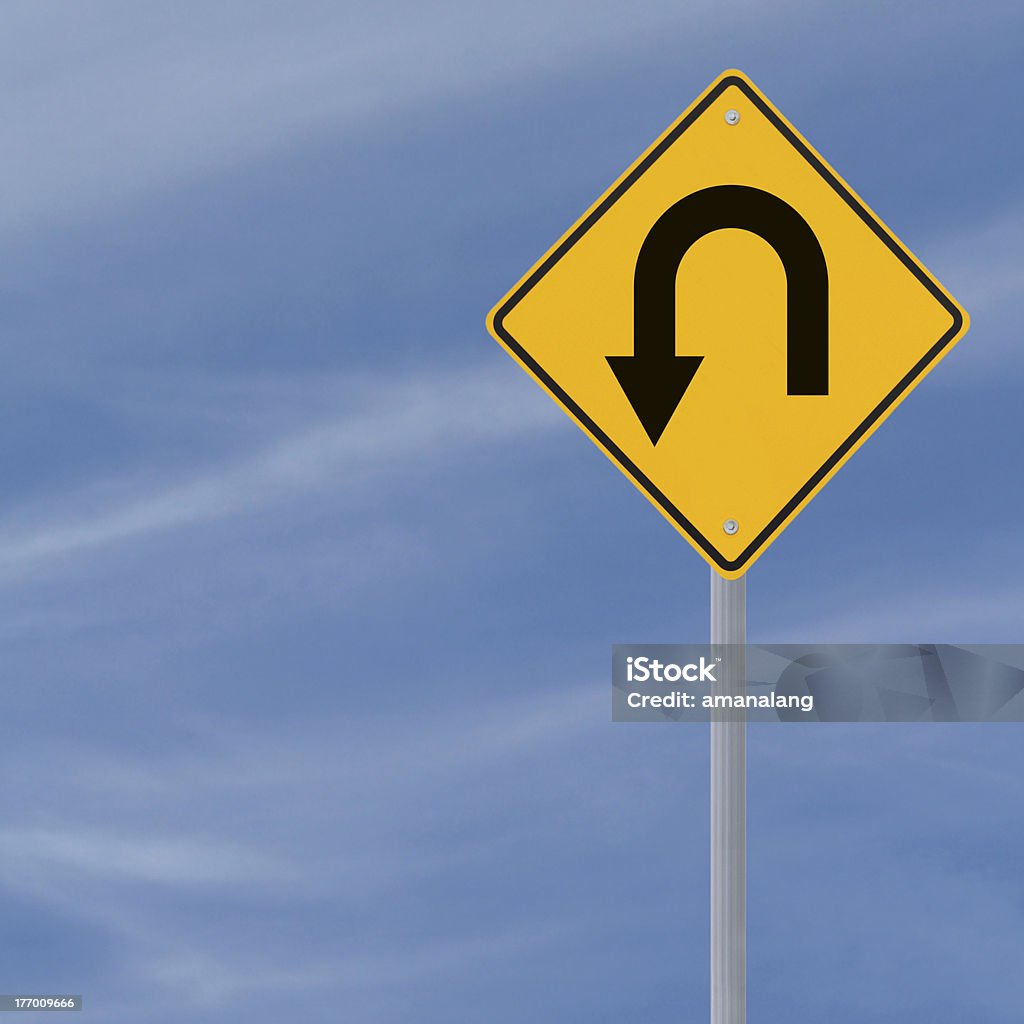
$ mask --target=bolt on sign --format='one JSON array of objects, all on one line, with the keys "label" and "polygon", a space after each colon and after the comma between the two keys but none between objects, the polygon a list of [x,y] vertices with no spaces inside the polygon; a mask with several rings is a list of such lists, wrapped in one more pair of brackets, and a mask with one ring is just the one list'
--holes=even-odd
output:
[{"label": "bolt on sign", "polygon": [[607,191],[490,313],[488,329],[722,576],[739,577],[877,427],[967,331],[968,317],[941,285],[741,72],[723,73]]}]

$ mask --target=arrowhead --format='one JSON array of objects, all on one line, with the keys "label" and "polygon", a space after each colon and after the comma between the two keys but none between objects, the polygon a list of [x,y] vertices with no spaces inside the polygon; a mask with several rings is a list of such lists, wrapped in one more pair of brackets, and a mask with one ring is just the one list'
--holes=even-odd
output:
[{"label": "arrowhead", "polygon": [[702,361],[703,356],[673,356],[667,361],[662,358],[654,359],[632,356],[606,356],[611,369],[652,443],[657,444]]}]

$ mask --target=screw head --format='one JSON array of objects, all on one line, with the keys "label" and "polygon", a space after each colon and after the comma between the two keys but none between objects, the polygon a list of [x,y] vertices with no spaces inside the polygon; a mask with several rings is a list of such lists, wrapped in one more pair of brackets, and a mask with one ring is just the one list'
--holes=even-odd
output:
[{"label": "screw head", "polygon": [[726,123],[732,126],[737,124],[740,120],[740,113],[735,109],[729,109],[724,116]]},{"label": "screw head", "polygon": [[723,523],[723,529],[726,534],[731,536],[738,532],[739,526],[737,520],[730,518]]}]

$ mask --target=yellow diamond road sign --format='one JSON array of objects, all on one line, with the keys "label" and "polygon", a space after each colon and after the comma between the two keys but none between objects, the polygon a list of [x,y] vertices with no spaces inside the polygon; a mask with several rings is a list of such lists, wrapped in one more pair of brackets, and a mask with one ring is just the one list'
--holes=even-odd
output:
[{"label": "yellow diamond road sign", "polygon": [[487,319],[491,332],[722,575],[739,577],[856,449],[967,330],[968,317],[945,290],[743,74],[727,71],[637,160],[506,296]]}]

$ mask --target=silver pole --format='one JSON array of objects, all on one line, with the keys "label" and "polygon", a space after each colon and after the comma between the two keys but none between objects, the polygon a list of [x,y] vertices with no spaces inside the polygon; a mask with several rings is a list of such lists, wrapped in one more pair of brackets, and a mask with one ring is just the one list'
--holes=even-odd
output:
[{"label": "silver pole", "polygon": [[[712,720],[710,782],[711,828],[710,1014],[711,1024],[746,1024],[746,716],[742,710],[725,715],[716,713],[722,720]],[[711,643],[746,645],[746,595],[745,576],[731,581],[711,570]],[[741,645],[724,661],[714,693],[737,694],[745,693],[746,657]]]}]

